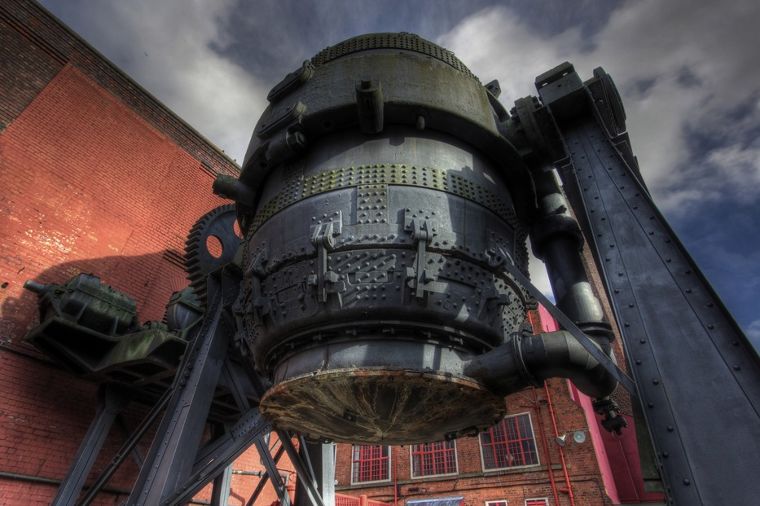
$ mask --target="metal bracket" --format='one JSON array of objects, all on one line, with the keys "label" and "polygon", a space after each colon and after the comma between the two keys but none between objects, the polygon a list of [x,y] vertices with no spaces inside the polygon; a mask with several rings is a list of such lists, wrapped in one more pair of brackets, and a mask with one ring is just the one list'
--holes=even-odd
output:
[{"label": "metal bracket", "polygon": [[261,279],[265,273],[265,267],[269,259],[269,247],[265,241],[254,254],[245,272],[245,277],[251,279],[251,290],[250,294],[254,315],[259,322],[271,312],[271,305],[268,299],[262,296],[261,285]]},{"label": "metal bracket", "polygon": [[309,275],[307,279],[307,285],[316,287],[317,295],[317,300],[321,303],[327,303],[329,294],[336,294],[338,303],[342,308],[342,299],[341,295],[342,287],[338,273],[333,271],[328,268],[328,252],[334,248],[335,244],[334,238],[340,235],[342,231],[342,215],[341,211],[336,211],[329,221],[320,223],[312,227],[311,236],[311,241],[317,251],[317,270],[316,274]]},{"label": "metal bracket", "polygon": [[[426,284],[436,280],[435,276],[425,269],[426,261],[426,247],[434,235],[434,230],[432,222],[426,218],[417,217],[417,214],[412,214],[411,210],[407,209],[404,212],[404,230],[410,234],[412,238],[416,243],[416,254],[414,262],[414,267],[407,268],[406,276],[410,287],[414,289],[414,294],[417,299],[424,299],[426,290]],[[419,214],[424,214],[420,210]]]},{"label": "metal bracket", "polygon": [[300,101],[290,105],[279,113],[276,117],[271,118],[268,122],[260,122],[256,133],[258,137],[263,138],[269,137],[275,132],[283,128],[287,125],[291,125],[300,121],[306,111],[306,106]]}]

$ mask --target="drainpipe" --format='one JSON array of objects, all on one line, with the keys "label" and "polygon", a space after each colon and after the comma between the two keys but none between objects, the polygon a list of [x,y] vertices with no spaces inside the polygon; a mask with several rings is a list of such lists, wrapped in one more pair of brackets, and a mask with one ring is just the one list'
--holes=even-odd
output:
[{"label": "drainpipe", "polygon": [[398,455],[395,455],[394,461],[394,506],[398,506],[398,474],[397,469],[398,459]]},{"label": "drainpipe", "polygon": [[539,405],[536,389],[532,387],[532,391],[534,400],[534,404],[537,411],[537,416],[541,441],[545,452],[549,478],[555,504],[559,506],[560,504],[558,492],[554,476],[551,457],[551,453],[547,442],[540,404]]},{"label": "drainpipe", "polygon": [[[567,489],[567,491],[571,506],[575,506],[574,497],[571,482],[567,468],[564,454],[564,450],[560,445],[559,448],[560,460],[565,482]],[[559,434],[551,396],[548,386],[545,381],[544,388],[547,400],[547,403],[553,426],[555,438],[559,438]]]}]

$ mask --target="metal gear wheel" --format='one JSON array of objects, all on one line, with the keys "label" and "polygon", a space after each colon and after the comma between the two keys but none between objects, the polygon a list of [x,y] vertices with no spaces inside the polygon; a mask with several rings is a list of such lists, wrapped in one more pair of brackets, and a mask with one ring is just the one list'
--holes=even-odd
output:
[{"label": "metal gear wheel", "polygon": [[236,210],[233,204],[218,207],[202,216],[192,227],[188,236],[185,247],[186,270],[190,285],[203,306],[206,304],[207,286],[207,276],[216,269],[232,261],[241,241],[235,230]]}]

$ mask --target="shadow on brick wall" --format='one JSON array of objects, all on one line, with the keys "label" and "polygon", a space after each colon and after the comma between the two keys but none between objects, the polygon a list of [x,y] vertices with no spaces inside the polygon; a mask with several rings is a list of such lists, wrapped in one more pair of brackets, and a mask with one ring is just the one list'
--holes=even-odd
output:
[{"label": "shadow on brick wall", "polygon": [[23,337],[39,323],[38,295],[22,287],[28,278],[44,284],[62,284],[82,272],[98,276],[103,282],[122,292],[126,293],[136,301],[140,322],[162,319],[165,306],[173,292],[180,290],[188,285],[177,251],[165,250],[159,252],[135,256],[113,256],[76,260],[55,265],[31,277],[23,268],[14,279],[0,280],[0,285],[6,296],[0,308],[0,345],[17,347],[32,348],[23,342]]}]

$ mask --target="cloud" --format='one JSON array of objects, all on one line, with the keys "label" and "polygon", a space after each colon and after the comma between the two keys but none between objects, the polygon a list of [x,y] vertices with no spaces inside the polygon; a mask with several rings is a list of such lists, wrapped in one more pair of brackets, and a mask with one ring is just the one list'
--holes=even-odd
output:
[{"label": "cloud", "polygon": [[532,248],[529,240],[528,244],[529,256],[529,269],[530,279],[533,285],[541,291],[543,295],[553,302],[556,302],[551,286],[547,270],[544,263],[532,254]]},{"label": "cloud", "polygon": [[756,348],[760,348],[760,319],[755,320],[748,325],[746,329],[747,336],[751,342],[755,345]]},{"label": "cloud", "polygon": [[[576,27],[548,36],[535,32],[521,20],[520,13],[505,7],[489,8],[476,13],[439,38],[438,42],[452,50],[485,81],[495,77],[501,81],[505,103],[528,94],[536,94],[531,85],[533,77],[565,60],[573,61],[582,78],[589,77],[596,66],[603,66],[616,80],[626,107],[630,135],[645,178],[660,206],[670,213],[683,212],[704,199],[719,200],[728,196],[757,200],[757,194],[747,189],[760,181],[758,147],[739,142],[708,148],[688,142],[694,126],[703,132],[735,130],[734,119],[725,111],[739,104],[751,104],[750,109],[757,110],[757,95],[760,90],[760,66],[755,64],[756,21],[760,15],[760,4],[749,0],[724,3],[644,0],[625,4],[612,12],[606,25],[587,41]],[[743,120],[746,126],[760,126],[760,116],[756,112]],[[694,164],[700,164],[699,177],[695,178]]]},{"label": "cloud", "polygon": [[60,4],[52,2],[47,6],[76,30],[81,31],[95,47],[118,66],[125,69],[143,86],[202,134],[241,163],[254,124],[266,106],[266,89],[261,81],[238,64],[219,54],[231,42],[224,27],[232,21],[234,3],[226,0],[207,2],[176,0],[157,2],[149,0],[136,0],[127,2],[84,2],[76,8],[65,2]]}]

